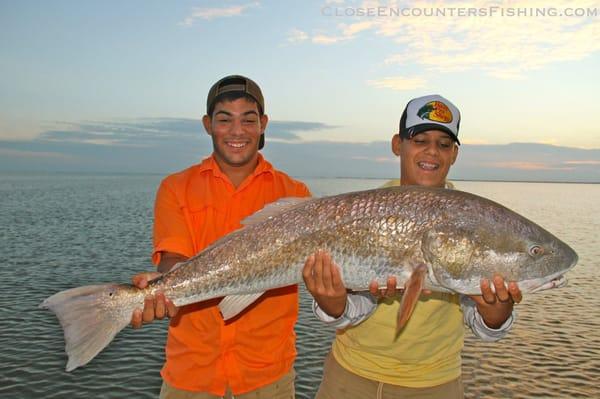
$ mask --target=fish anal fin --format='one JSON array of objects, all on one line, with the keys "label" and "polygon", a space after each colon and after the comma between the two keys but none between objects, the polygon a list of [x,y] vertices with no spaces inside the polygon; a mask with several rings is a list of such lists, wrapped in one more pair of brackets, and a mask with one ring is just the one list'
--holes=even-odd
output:
[{"label": "fish anal fin", "polygon": [[236,316],[253,303],[261,296],[262,296],[264,292],[259,292],[259,293],[240,295],[230,295],[223,298],[219,304],[219,308],[224,320],[228,320]]},{"label": "fish anal fin", "polygon": [[396,329],[397,334],[403,329],[411,316],[418,301],[423,288],[428,269],[426,265],[420,263],[413,271],[409,279],[406,281],[400,307],[398,313]]}]

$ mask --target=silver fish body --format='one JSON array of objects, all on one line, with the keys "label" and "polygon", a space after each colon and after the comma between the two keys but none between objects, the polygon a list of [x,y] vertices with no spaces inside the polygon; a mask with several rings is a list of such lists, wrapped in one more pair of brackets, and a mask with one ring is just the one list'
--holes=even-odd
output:
[{"label": "silver fish body", "polygon": [[[124,285],[108,285],[76,288],[58,293],[45,300],[41,306],[53,310],[63,325],[69,361],[67,371],[89,362],[129,322],[132,310],[142,306],[145,295],[160,290],[178,306],[219,297],[227,297],[221,304],[235,298],[243,299],[228,316],[235,314],[266,290],[296,284],[302,280],[301,271],[307,257],[318,249],[327,250],[341,269],[345,286],[355,290],[365,290],[373,279],[384,283],[388,276],[397,276],[398,286],[403,286],[418,265],[424,264],[428,267],[425,286],[431,290],[469,294],[480,294],[480,280],[498,273],[507,280],[516,281],[524,293],[559,285],[564,274],[577,263],[577,254],[566,244],[541,227],[497,203],[472,194],[453,190],[406,186],[349,193],[315,199],[283,200],[270,205],[247,220],[245,227],[226,236],[153,282],[144,290]],[[89,340],[90,328],[85,323],[108,325],[108,335]],[[102,319],[90,311],[92,307],[101,309],[107,320]],[[85,318],[81,323],[72,323],[74,317]]]}]

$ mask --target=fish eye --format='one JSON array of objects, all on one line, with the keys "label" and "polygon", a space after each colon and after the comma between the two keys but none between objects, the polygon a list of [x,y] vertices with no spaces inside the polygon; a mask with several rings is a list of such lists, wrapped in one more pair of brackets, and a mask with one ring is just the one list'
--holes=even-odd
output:
[{"label": "fish eye", "polygon": [[529,248],[529,254],[532,256],[539,256],[543,254],[544,253],[544,249],[540,246],[538,245],[534,245]]}]

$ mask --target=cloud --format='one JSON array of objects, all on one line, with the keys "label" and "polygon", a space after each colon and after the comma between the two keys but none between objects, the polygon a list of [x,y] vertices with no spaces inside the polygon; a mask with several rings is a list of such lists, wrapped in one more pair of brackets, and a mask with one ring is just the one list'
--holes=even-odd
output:
[{"label": "cloud", "polygon": [[378,88],[387,88],[400,91],[405,90],[412,90],[424,87],[426,83],[425,79],[418,77],[405,77],[397,76],[395,77],[388,77],[380,79],[374,80],[368,80],[367,83],[372,86]]},{"label": "cloud", "polygon": [[600,165],[600,160],[572,160],[568,161],[564,161],[563,163],[569,165]]},{"label": "cloud", "polygon": [[287,41],[294,44],[303,42],[309,39],[312,43],[322,45],[330,45],[354,39],[357,34],[363,31],[370,29],[372,25],[372,21],[363,21],[352,24],[339,24],[340,34],[333,35],[319,31],[316,32],[311,35],[302,30],[295,28],[289,33]]},{"label": "cloud", "polygon": [[316,44],[327,45],[336,44],[336,43],[351,39],[353,37],[349,36],[331,36],[323,34],[317,34],[312,37],[311,41]]},{"label": "cloud", "polygon": [[398,164],[399,161],[398,161],[397,157],[387,156],[389,157],[381,156],[377,156],[373,158],[371,158],[364,156],[354,156],[350,158],[352,159],[362,161],[367,161],[379,163],[391,163]]},{"label": "cloud", "polygon": [[[183,118],[146,118],[138,120],[100,121],[89,121],[78,123],[61,123],[61,128],[49,130],[35,139],[27,141],[0,140],[0,171],[54,171],[118,173],[169,173],[197,163],[212,152],[212,143],[209,136],[205,134],[199,120]],[[300,121],[270,121],[267,130],[267,139],[263,154],[276,166],[294,176],[324,177],[393,178],[398,176],[399,160],[391,153],[388,141],[365,143],[320,141],[321,132],[337,127],[320,122]],[[462,143],[458,160],[452,168],[450,175],[451,179],[480,180],[565,181],[600,183],[600,149],[582,149],[535,143],[517,143],[505,145],[479,145]]]},{"label": "cloud", "polygon": [[293,28],[288,34],[287,41],[290,43],[298,43],[306,41],[308,39],[308,35],[306,32]]},{"label": "cloud", "polygon": [[[144,118],[139,119],[99,122],[101,121],[85,121],[78,123],[58,123],[60,129],[52,129],[44,132],[35,140],[39,142],[72,143],[142,148],[157,146],[173,142],[197,142],[198,138],[206,135],[201,120],[185,118]],[[298,133],[305,133],[331,129],[337,127],[318,122],[298,121],[281,121],[273,120],[268,123],[266,132],[268,140],[297,141],[301,139]]]},{"label": "cloud", "polygon": [[514,143],[505,145],[472,145],[462,144],[458,159],[452,169],[453,175],[461,178],[475,180],[505,180],[528,181],[573,181],[600,182],[600,149],[582,149],[535,143]]},{"label": "cloud", "polygon": [[350,24],[340,24],[340,29],[345,37],[352,38],[359,33],[371,29],[375,24],[372,20],[368,20]]},{"label": "cloud", "polygon": [[248,9],[260,6],[259,1],[242,5],[235,5],[224,7],[207,8],[205,7],[194,7],[190,15],[185,18],[180,25],[189,26],[193,25],[194,21],[198,19],[212,20],[218,18],[240,16]]},{"label": "cloud", "polygon": [[[458,160],[452,168],[450,175],[451,179],[474,180],[554,181],[591,182],[600,182],[600,167],[588,161],[600,162],[600,149],[589,150],[532,143],[516,143],[505,145],[462,145]],[[350,177],[373,178],[397,178],[399,171],[399,159],[392,154],[387,141],[364,143],[314,141],[310,142],[283,142],[269,143],[265,148],[265,154],[274,164],[293,175],[308,177]],[[583,164],[565,164],[565,161],[587,161]]]},{"label": "cloud", "polygon": [[490,162],[484,165],[490,167],[508,169],[514,169],[526,171],[537,170],[573,170],[575,167],[555,166],[551,164],[540,162],[514,161],[508,161],[504,162]]},{"label": "cloud", "polygon": [[187,140],[195,138],[204,131],[201,120],[180,118],[142,118],[144,119],[109,121],[85,121],[78,123],[63,122],[58,124],[58,128],[43,132],[37,140],[41,141],[64,142],[101,145],[146,147],[161,144],[174,138]]},{"label": "cloud", "polygon": [[53,152],[37,151],[24,150],[4,148],[0,148],[0,155],[8,157],[18,157],[22,158],[27,159],[27,158],[39,160],[41,158],[60,159],[66,160],[69,159],[73,160],[77,158],[72,156]]},{"label": "cloud", "polygon": [[297,141],[302,138],[297,133],[317,132],[329,129],[337,128],[339,126],[328,125],[323,123],[317,122],[293,121],[270,121],[266,131],[268,141],[272,139],[287,141]]},{"label": "cloud", "polygon": [[[197,162],[212,151],[212,143],[209,136],[205,133],[200,120],[185,118],[145,118],[133,120],[103,121],[84,121],[79,123],[59,122],[56,127],[46,131],[33,140],[0,140],[0,170],[31,171],[61,171],[116,172],[120,173],[135,172],[161,173],[178,170]],[[324,130],[336,128],[336,126],[310,121],[283,121],[271,120],[267,127],[267,153],[274,148],[283,148],[276,151],[285,158],[290,154],[294,157],[293,143],[301,142],[301,134],[317,134]],[[316,151],[311,144],[306,144],[307,153],[302,154],[302,164]]]},{"label": "cloud", "polygon": [[[327,8],[329,15],[340,9],[340,16],[328,16],[335,21],[343,20],[352,22],[338,23],[330,32],[321,32],[322,40],[312,42],[323,44],[333,44],[343,40],[351,40],[362,34],[372,33],[400,46],[401,50],[385,58],[384,62],[389,65],[410,63],[418,65],[433,73],[478,70],[498,79],[521,79],[527,74],[554,63],[580,60],[600,50],[600,20],[593,16],[561,16],[560,13],[573,13],[575,8],[573,2],[568,0],[558,0],[549,4],[543,0],[523,1],[501,1],[493,2],[481,0],[467,3],[460,0],[434,4],[421,2],[406,3],[402,1],[385,2],[369,0],[358,5],[354,3],[338,4]],[[598,10],[598,1],[577,2],[577,10]],[[517,16],[518,9],[527,12],[533,16]],[[536,16],[535,13],[546,13],[546,16]],[[464,11],[465,15],[460,17],[459,10]],[[469,17],[468,12],[479,13]]]}]

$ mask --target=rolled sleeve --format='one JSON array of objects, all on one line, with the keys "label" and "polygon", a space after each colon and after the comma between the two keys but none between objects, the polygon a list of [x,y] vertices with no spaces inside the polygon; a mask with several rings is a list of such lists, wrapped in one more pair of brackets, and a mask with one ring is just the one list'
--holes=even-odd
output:
[{"label": "rolled sleeve", "polygon": [[180,238],[172,237],[167,237],[156,243],[155,244],[152,255],[152,262],[157,266],[160,262],[162,252],[169,252],[179,254],[189,258],[193,256],[188,246],[184,244]]},{"label": "rolled sleeve", "polygon": [[160,261],[161,252],[171,252],[190,257],[194,254],[192,238],[187,224],[182,205],[180,204],[174,191],[169,185],[168,178],[161,183],[156,196],[154,212],[153,243],[152,262],[157,265]]},{"label": "rolled sleeve", "polygon": [[462,295],[461,298],[461,307],[463,312],[465,324],[471,329],[474,335],[485,341],[497,341],[505,337],[510,330],[516,318],[516,313],[514,309],[512,313],[502,326],[497,329],[494,329],[487,326],[477,309],[476,304],[470,297]]},{"label": "rolled sleeve", "polygon": [[364,293],[350,293],[347,298],[346,307],[343,314],[337,318],[332,317],[319,308],[318,304],[313,299],[313,312],[317,318],[326,324],[337,329],[342,329],[359,324],[370,316],[375,311],[377,304],[376,300],[370,293],[366,292]]}]

